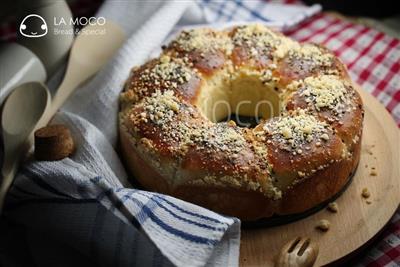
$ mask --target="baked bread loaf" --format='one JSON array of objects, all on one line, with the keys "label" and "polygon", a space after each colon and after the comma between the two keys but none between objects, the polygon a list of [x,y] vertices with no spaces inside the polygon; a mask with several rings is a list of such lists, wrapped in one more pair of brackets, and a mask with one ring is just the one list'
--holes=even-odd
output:
[{"label": "baked bread loaf", "polygon": [[[303,212],[329,199],[342,189],[357,166],[359,160],[363,118],[362,102],[340,60],[324,47],[314,44],[301,44],[260,24],[253,24],[220,31],[205,28],[183,31],[167,46],[159,57],[133,69],[120,98],[120,111],[119,118],[121,150],[127,166],[139,183],[146,189],[171,195],[227,215],[235,216],[248,221],[271,216]],[[232,114],[261,118],[257,126],[250,128],[239,127],[232,121],[223,120]]]}]

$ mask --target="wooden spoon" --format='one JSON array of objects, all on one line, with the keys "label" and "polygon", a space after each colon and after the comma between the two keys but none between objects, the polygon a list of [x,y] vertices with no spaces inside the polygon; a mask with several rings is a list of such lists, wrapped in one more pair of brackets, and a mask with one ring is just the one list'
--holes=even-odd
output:
[{"label": "wooden spoon", "polygon": [[105,65],[126,40],[125,35],[121,28],[116,24],[108,20],[104,25],[89,25],[83,28],[77,37],[72,46],[66,72],[62,82],[53,98],[51,108],[41,119],[38,126],[41,127],[46,126],[57,111],[76,88],[91,77]]},{"label": "wooden spoon", "polygon": [[0,190],[0,211],[1,211],[5,195],[13,180],[20,160],[29,150],[32,145],[33,133],[36,129],[46,126],[57,111],[76,88],[81,84],[100,70],[122,45],[125,40],[125,36],[119,26],[108,20],[104,25],[89,25],[82,29],[75,41],[72,47],[65,76],[52,101],[49,107],[50,99],[50,95],[48,90],[43,84],[37,83],[32,83],[21,85],[19,89],[12,92],[6,101],[2,117],[2,122],[5,150],[5,160],[2,170],[3,178]]},{"label": "wooden spoon", "polygon": [[3,205],[5,195],[12,182],[20,160],[27,152],[31,146],[33,141],[30,137],[35,129],[38,122],[44,113],[49,109],[50,99],[50,94],[46,86],[39,82],[28,82],[17,87],[8,97],[4,105],[1,122],[4,147],[4,158],[2,172],[2,179],[0,191],[0,211]]},{"label": "wooden spoon", "polygon": [[299,237],[291,240],[283,246],[276,260],[275,267],[312,267],[316,261],[319,251],[317,244],[311,241],[310,238]]}]

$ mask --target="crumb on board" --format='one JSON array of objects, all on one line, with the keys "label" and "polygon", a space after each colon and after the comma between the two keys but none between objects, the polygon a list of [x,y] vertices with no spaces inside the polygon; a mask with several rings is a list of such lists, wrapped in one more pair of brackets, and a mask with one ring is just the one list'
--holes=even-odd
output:
[{"label": "crumb on board", "polygon": [[372,204],[372,201],[370,200],[366,200],[366,202],[368,205]]},{"label": "crumb on board", "polygon": [[330,203],[329,203],[327,208],[330,212],[335,213],[337,213],[339,210],[338,204],[336,202],[332,202]]},{"label": "crumb on board", "polygon": [[374,154],[372,149],[376,146],[374,145],[372,145],[368,147],[367,146],[366,151],[369,155],[373,155]]},{"label": "crumb on board", "polygon": [[372,167],[370,173],[371,176],[377,176],[378,172],[377,174],[377,171],[375,167]]},{"label": "crumb on board", "polygon": [[330,226],[330,222],[328,220],[324,219],[321,220],[317,223],[316,228],[321,231],[326,232],[329,230]]},{"label": "crumb on board", "polygon": [[363,188],[362,191],[361,195],[362,197],[367,199],[368,198],[370,197],[370,193],[368,189],[369,188]]}]

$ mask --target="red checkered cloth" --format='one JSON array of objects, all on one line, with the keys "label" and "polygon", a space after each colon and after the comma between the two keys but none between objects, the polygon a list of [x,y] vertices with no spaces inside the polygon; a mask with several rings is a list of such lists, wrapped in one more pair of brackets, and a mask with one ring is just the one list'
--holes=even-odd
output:
[{"label": "red checkered cloth", "polygon": [[300,41],[322,43],[336,54],[348,67],[352,79],[377,98],[387,109],[392,115],[399,127],[400,125],[400,40],[392,37],[368,27],[358,24],[354,24],[331,15],[323,13],[299,25],[294,29],[286,33],[290,36]]},{"label": "red checkered cloth", "polygon": [[[392,115],[396,122],[400,127],[400,41],[383,33],[362,25],[349,22],[328,14],[321,13],[285,33],[295,39],[301,41],[321,43],[333,51],[347,65],[353,80],[377,98],[387,109]],[[358,258],[352,261],[350,265],[363,266],[400,266],[400,210],[398,210],[386,229],[370,247]],[[71,9],[76,16],[92,15],[102,0],[76,0],[71,2]],[[7,23],[0,25],[0,40],[15,40],[15,20],[11,19]],[[299,4],[298,0],[281,0],[280,2]]]}]

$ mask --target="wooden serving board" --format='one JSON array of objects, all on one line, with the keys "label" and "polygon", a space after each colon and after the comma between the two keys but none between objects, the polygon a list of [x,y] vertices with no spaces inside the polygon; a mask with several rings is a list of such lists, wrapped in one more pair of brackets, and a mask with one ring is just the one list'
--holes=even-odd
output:
[{"label": "wooden serving board", "polygon": [[[394,214],[399,205],[400,199],[400,143],[400,132],[392,118],[383,106],[372,96],[358,88],[364,103],[365,111],[364,128],[362,142],[361,160],[352,182],[348,188],[336,201],[339,206],[339,213],[332,213],[324,209],[304,219],[288,224],[269,228],[243,229],[241,238],[240,257],[240,266],[273,266],[275,257],[283,245],[291,239],[300,236],[308,236],[319,244],[319,255],[314,266],[319,266],[331,263],[342,258],[358,249],[378,233],[387,223]],[[329,231],[325,233],[315,229],[315,226],[320,219],[328,219],[331,224]],[[361,195],[363,188],[367,188],[371,192],[370,205]],[[376,167],[377,176],[371,175],[371,167]]]}]

